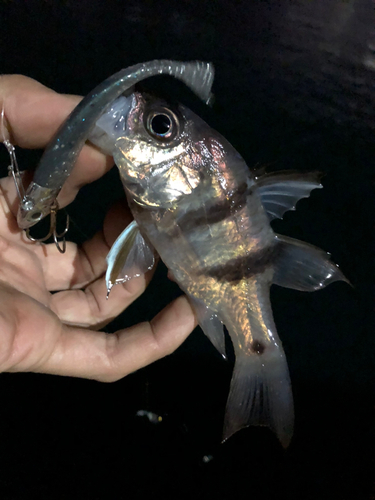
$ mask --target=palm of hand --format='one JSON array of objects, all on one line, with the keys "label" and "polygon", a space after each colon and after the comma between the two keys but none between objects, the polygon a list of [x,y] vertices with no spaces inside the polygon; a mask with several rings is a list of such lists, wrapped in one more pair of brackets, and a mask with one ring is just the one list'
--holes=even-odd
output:
[{"label": "palm of hand", "polygon": [[[17,198],[12,178],[0,179],[0,371],[33,371],[85,377],[108,381],[115,380],[173,351],[186,337],[195,326],[194,317],[185,297],[181,297],[165,309],[153,320],[110,335],[97,331],[119,314],[144,291],[150,276],[139,278],[115,287],[107,302],[105,280],[106,256],[113,241],[132,218],[125,207],[114,207],[108,214],[102,231],[80,247],[68,242],[66,253],[61,255],[53,244],[45,245],[28,241],[23,232],[19,230],[16,222]],[[13,82],[0,81],[0,96],[3,100],[13,142],[26,147],[44,147],[51,135],[51,125],[48,121],[55,120],[57,127],[60,123],[58,113],[50,114],[51,106],[60,109],[60,115],[68,114],[79,98],[58,95],[32,80],[21,77],[7,77]],[[74,198],[80,186],[101,176],[112,165],[109,160],[92,148],[85,147],[79,158],[76,168],[60,195],[59,202],[62,207]],[[12,107],[12,100],[21,97],[28,114]],[[38,115],[31,110],[34,102],[38,103]],[[40,120],[40,127],[35,127],[35,120]],[[32,103],[28,105],[27,96],[31,96]],[[30,131],[26,128],[30,119]]]}]

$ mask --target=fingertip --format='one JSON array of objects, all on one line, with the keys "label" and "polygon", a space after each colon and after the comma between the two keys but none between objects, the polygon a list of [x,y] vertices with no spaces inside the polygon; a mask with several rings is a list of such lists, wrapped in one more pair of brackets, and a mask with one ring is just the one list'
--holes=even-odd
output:
[{"label": "fingertip", "polygon": [[184,341],[197,325],[195,316],[193,311],[186,296],[182,295],[176,299],[160,312],[150,323],[156,339],[161,349],[165,354],[163,355],[169,354],[175,350]]},{"label": "fingertip", "polygon": [[141,323],[125,330],[119,331],[115,334],[107,336],[107,354],[110,361],[105,372],[94,378],[104,382],[113,382],[154,362],[174,352],[184,341],[196,326],[196,320],[190,305],[186,297],[182,295],[167,306],[150,322]]},{"label": "fingertip", "polygon": [[72,171],[61,190],[58,197],[59,206],[64,207],[69,204],[74,200],[80,189],[86,185],[99,179],[112,168],[114,164],[112,156],[107,156],[89,143],[86,143],[80,153]]},{"label": "fingertip", "polygon": [[61,123],[79,101],[75,102],[56,92],[33,79],[22,75],[3,75],[0,80],[0,106],[4,108],[4,120],[7,138],[15,145],[28,148],[42,148],[47,144]]}]

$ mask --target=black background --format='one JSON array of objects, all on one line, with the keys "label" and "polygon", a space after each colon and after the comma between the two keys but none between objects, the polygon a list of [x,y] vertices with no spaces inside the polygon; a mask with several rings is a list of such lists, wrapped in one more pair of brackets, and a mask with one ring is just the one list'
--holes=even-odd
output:
[{"label": "black background", "polygon": [[[120,68],[155,58],[213,61],[216,69],[214,88],[216,104],[207,110],[180,83],[158,78],[146,85],[170,94],[192,107],[235,146],[250,165],[271,163],[270,169],[317,170],[325,172],[324,190],[315,191],[309,200],[300,201],[297,211],[274,223],[275,230],[329,250],[354,287],[338,282],[317,293],[309,294],[273,287],[271,293],[276,324],[288,358],[295,399],[296,425],[294,439],[286,452],[268,430],[251,428],[241,431],[222,446],[219,442],[232,365],[223,361],[198,328],[174,354],[114,384],[32,374],[2,374],[0,378],[0,499],[65,499],[200,498],[264,499],[283,498],[305,500],[374,498],[374,371],[375,363],[373,305],[374,124],[374,15],[372,1],[317,0],[313,2],[261,1],[89,1],[2,1],[0,9],[0,73],[23,73],[58,91],[83,95]],[[103,179],[83,189],[68,210],[73,221],[70,237],[80,242],[100,228],[106,209],[123,195],[115,168]],[[146,294],[107,328],[109,332],[150,318],[180,292],[168,279],[161,265]],[[17,152],[21,167],[36,166],[40,152]],[[158,425],[135,415],[140,409],[152,411],[164,417]],[[1,150],[0,162],[5,174],[8,156]]]}]

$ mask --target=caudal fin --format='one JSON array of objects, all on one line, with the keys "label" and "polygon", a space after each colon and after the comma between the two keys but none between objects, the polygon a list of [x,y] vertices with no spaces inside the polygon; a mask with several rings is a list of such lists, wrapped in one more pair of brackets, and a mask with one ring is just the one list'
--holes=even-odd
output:
[{"label": "caudal fin", "polygon": [[249,426],[268,426],[276,435],[285,449],[289,445],[293,432],[294,420],[293,399],[288,369],[286,359],[280,345],[278,349],[265,349],[263,353],[261,347],[253,354],[247,355],[240,351],[236,355],[236,360],[232,378],[225,416],[223,439],[224,441],[240,429]]}]

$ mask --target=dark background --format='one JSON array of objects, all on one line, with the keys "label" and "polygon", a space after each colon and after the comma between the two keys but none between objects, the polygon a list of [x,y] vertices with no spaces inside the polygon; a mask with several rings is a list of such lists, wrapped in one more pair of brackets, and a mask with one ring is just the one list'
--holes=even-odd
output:
[{"label": "dark background", "polygon": [[[274,225],[275,231],[307,241],[330,252],[354,287],[339,282],[312,294],[272,287],[271,294],[276,324],[287,354],[295,400],[296,425],[294,439],[286,452],[268,430],[251,428],[241,431],[225,444],[220,444],[223,417],[232,365],[224,362],[198,328],[174,354],[114,384],[34,374],[2,374],[0,378],[0,499],[124,499],[141,498],[242,499],[357,500],[374,498],[374,377],[375,361],[373,299],[374,206],[375,50],[374,9],[372,0],[258,1],[64,1],[22,1],[0,2],[0,72],[25,74],[60,92],[84,95],[111,74],[132,64],[156,58],[212,60],[216,69],[214,108],[206,109],[180,83],[161,78],[146,83],[186,102],[234,145],[250,165],[271,163],[270,169],[317,170],[325,172],[324,187]],[[69,237],[80,242],[100,228],[107,207],[123,195],[115,168],[105,178],[83,189],[69,209],[73,222]],[[166,270],[161,265],[147,292],[106,330],[113,331],[152,317],[180,291],[166,277]],[[40,152],[17,152],[21,167],[37,165]],[[138,410],[152,411],[163,417],[158,425],[135,415]],[[5,174],[8,156],[1,150],[0,163]]]}]

